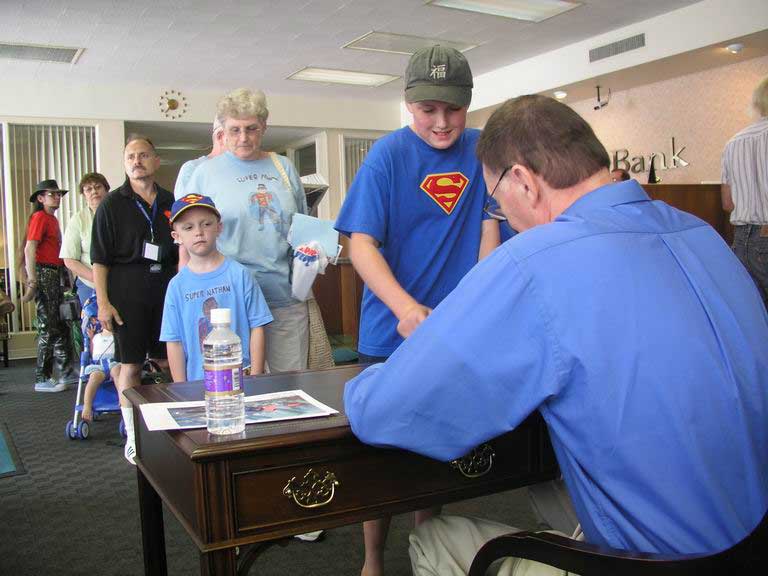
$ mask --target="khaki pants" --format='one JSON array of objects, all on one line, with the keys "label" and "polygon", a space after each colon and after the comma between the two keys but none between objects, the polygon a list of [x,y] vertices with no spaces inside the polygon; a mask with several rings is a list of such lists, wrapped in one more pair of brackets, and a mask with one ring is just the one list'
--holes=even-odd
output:
[{"label": "khaki pants", "polygon": [[[409,551],[414,576],[465,576],[468,572],[474,557],[483,544],[495,537],[520,530],[509,526],[481,519],[455,516],[437,516],[419,526],[411,533]],[[507,558],[502,561],[494,563],[487,573],[498,576],[567,576],[568,572],[533,561],[516,558]]]},{"label": "khaki pants", "polygon": [[269,373],[275,373],[296,370],[303,370],[307,368],[308,348],[308,337],[309,321],[306,301],[297,304],[285,307],[271,309],[273,321],[265,326],[266,359]]}]

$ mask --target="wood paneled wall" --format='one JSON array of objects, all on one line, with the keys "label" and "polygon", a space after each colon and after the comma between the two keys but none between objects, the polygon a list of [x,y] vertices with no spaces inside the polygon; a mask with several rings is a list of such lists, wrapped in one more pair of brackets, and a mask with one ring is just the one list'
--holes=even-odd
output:
[{"label": "wood paneled wall", "polygon": [[679,209],[695,215],[707,222],[730,244],[733,236],[732,226],[729,221],[729,214],[722,209],[720,190],[720,184],[647,184],[642,186],[651,198],[663,201]]}]

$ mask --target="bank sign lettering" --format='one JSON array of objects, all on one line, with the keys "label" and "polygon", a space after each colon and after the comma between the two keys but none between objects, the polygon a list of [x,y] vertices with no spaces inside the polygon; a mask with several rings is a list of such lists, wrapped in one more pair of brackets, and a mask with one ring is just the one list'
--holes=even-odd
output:
[{"label": "bank sign lettering", "polygon": [[678,148],[674,137],[672,136],[669,151],[669,156],[664,152],[652,152],[646,155],[640,155],[630,156],[630,151],[627,149],[620,149],[613,151],[612,158],[612,169],[623,169],[633,173],[641,173],[650,169],[651,158],[655,158],[655,168],[658,170],[666,170],[689,166],[689,162],[684,159],[682,155],[686,148],[685,146]]}]

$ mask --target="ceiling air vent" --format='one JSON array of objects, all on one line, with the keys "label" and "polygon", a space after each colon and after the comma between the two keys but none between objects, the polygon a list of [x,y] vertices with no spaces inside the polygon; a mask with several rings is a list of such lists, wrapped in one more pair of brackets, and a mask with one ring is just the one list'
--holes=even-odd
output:
[{"label": "ceiling air vent", "polygon": [[52,46],[11,43],[6,43],[0,42],[0,58],[33,61],[40,61],[75,64],[84,50],[83,48],[58,47]]},{"label": "ceiling air vent", "polygon": [[640,34],[599,47],[589,50],[589,59],[590,63],[640,48],[645,46],[645,34]]}]

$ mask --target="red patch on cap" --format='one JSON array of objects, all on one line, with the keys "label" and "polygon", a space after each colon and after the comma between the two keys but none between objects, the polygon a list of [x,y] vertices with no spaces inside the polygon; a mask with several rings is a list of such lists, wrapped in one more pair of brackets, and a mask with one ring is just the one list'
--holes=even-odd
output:
[{"label": "red patch on cap", "polygon": [[460,199],[469,182],[468,178],[459,172],[452,172],[450,173],[430,174],[421,183],[420,188],[440,206],[446,213],[450,215]]},{"label": "red patch on cap", "polygon": [[189,194],[180,199],[184,202],[188,204],[193,204],[198,202],[203,198],[201,195],[195,194]]}]

